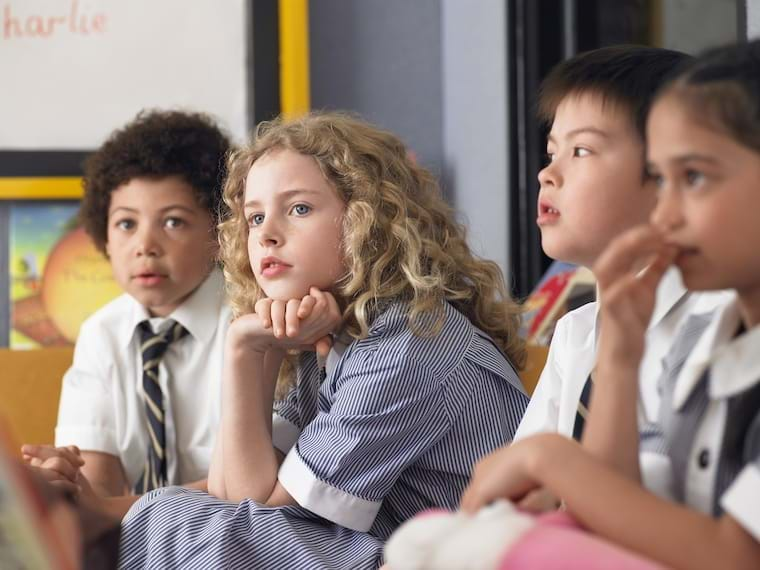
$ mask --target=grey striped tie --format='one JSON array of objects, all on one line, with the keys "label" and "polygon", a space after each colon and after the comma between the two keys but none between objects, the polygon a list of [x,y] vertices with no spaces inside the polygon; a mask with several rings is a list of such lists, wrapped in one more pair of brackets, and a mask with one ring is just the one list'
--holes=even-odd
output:
[{"label": "grey striped tie", "polygon": [[144,470],[142,475],[135,485],[135,493],[142,494],[150,490],[167,485],[167,467],[165,425],[163,395],[159,381],[159,364],[170,343],[178,340],[186,335],[188,331],[178,323],[172,320],[165,333],[157,334],[152,331],[150,324],[146,321],[141,322],[138,326],[140,337],[143,366],[142,379],[148,430],[150,442]]}]

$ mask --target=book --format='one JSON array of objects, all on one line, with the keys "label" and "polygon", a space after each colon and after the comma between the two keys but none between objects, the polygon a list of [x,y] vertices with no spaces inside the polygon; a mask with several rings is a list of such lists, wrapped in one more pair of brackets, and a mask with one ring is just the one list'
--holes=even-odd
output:
[{"label": "book", "polygon": [[595,299],[596,295],[595,277],[588,268],[567,263],[554,261],[525,301],[523,305],[525,310],[522,321],[521,334],[530,344],[545,346],[550,344],[556,322],[566,313]]},{"label": "book", "polygon": [[9,336],[9,348],[18,349],[70,345],[75,342],[81,323],[98,308],[122,293],[112,276],[110,264],[103,254],[98,251],[83,229],[77,225],[78,203],[69,201],[26,204],[14,204],[10,211],[9,263],[11,328]]}]

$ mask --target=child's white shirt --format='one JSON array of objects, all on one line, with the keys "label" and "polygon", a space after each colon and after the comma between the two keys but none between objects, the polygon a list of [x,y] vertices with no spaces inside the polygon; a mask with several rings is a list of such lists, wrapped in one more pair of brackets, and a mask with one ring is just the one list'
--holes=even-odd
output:
[{"label": "child's white shirt", "polygon": [[[77,445],[81,450],[106,453],[120,458],[130,489],[143,471],[148,452],[148,439],[142,383],[142,359],[136,325],[149,317],[144,307],[126,293],[103,307],[83,323],[77,342],[72,366],[64,376],[55,441],[56,445]],[[231,311],[224,298],[224,281],[221,271],[215,269],[191,296],[168,317],[183,325],[190,333],[166,351],[159,368],[159,377],[164,399],[168,456],[168,481],[172,484],[187,483],[207,477],[215,435],[220,418],[222,369],[224,340],[231,318]],[[151,324],[160,330],[162,324],[151,318]]]},{"label": "child's white shirt", "polygon": [[[571,437],[582,389],[595,364],[597,351],[599,307],[597,302],[591,302],[563,316],[557,323],[544,369],[515,436],[515,441],[540,432],[557,432]],[[666,272],[658,289],[655,308],[646,336],[646,350],[640,366],[640,392],[639,405],[640,413],[649,421],[656,421],[660,402],[656,383],[662,372],[662,359],[667,353],[684,318],[690,314],[710,311],[717,306],[725,303],[729,296],[727,292],[709,293],[689,293],[684,287],[678,271],[673,268]]]}]

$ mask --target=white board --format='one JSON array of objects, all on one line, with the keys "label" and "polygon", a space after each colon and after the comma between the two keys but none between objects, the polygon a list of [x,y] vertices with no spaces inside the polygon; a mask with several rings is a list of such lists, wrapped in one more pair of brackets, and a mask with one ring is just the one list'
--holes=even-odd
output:
[{"label": "white board", "polygon": [[91,149],[97,147],[113,129],[122,126],[144,108],[176,108],[209,112],[238,140],[243,140],[247,131],[247,59],[246,36],[247,0],[0,0],[0,149]]}]

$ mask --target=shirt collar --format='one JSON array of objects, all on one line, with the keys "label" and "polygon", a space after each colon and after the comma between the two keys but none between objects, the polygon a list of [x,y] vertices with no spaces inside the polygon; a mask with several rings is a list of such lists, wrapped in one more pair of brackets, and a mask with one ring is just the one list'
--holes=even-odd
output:
[{"label": "shirt collar", "polygon": [[[192,337],[203,343],[208,342],[214,334],[218,324],[219,316],[225,296],[223,275],[218,268],[214,268],[197,289],[176,309],[168,317],[178,322],[186,329]],[[132,297],[128,297],[131,302],[131,316],[123,321],[124,325],[119,332],[119,337],[124,346],[128,346],[139,323],[150,318],[148,311]]]},{"label": "shirt collar", "polygon": [[663,276],[657,289],[655,306],[652,317],[650,321],[648,329],[651,329],[656,326],[677,306],[686,299],[689,293],[683,284],[679,270],[674,267],[670,267]]},{"label": "shirt collar", "polygon": [[738,337],[734,338],[741,320],[737,299],[732,299],[717,310],[715,316],[697,342],[686,361],[676,383],[673,401],[674,408],[677,409],[683,406],[707,368],[710,368],[708,395],[713,399],[720,399],[732,396],[746,390],[760,380],[760,360],[757,356],[757,347],[760,343],[760,326],[754,327]]}]

